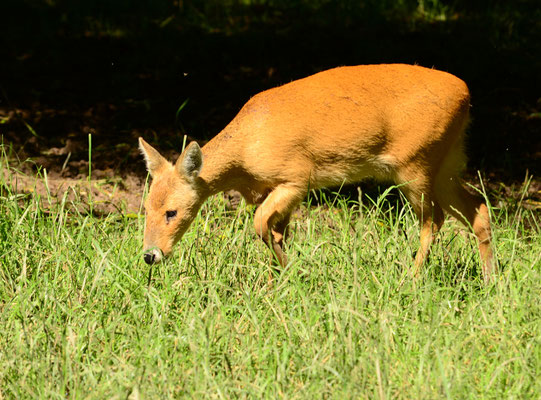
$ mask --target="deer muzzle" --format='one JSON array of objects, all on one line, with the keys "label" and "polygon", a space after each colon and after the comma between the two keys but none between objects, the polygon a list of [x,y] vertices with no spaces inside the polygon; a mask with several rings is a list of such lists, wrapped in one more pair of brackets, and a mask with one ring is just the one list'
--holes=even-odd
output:
[{"label": "deer muzzle", "polygon": [[161,250],[157,248],[152,248],[148,250],[147,250],[144,255],[144,262],[150,265],[157,263],[158,263],[162,260],[163,256],[163,254]]}]

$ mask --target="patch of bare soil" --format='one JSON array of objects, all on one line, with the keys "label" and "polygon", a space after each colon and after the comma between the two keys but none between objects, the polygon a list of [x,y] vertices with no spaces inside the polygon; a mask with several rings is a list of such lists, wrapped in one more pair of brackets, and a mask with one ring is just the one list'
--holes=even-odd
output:
[{"label": "patch of bare soil", "polygon": [[97,170],[93,171],[91,180],[86,177],[62,177],[62,174],[55,170],[50,171],[43,169],[38,173],[24,173],[19,170],[10,168],[2,171],[2,180],[7,183],[13,192],[20,194],[33,194],[37,196],[45,208],[64,202],[67,207],[82,213],[87,213],[91,211],[95,214],[100,215],[114,212],[126,214],[140,213],[145,180],[133,174],[129,174],[124,177],[115,177],[111,170]]}]

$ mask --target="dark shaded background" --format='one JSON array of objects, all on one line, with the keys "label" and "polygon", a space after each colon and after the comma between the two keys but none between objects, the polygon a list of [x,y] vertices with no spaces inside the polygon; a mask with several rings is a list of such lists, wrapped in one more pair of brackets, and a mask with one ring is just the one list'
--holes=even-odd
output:
[{"label": "dark shaded background", "polygon": [[451,72],[467,81],[472,93],[472,118],[468,146],[470,172],[480,168],[490,179],[500,182],[523,181],[526,171],[537,177],[541,152],[541,7],[537,0],[494,1],[390,0],[339,1],[303,0],[3,0],[0,15],[0,133],[19,158],[33,157],[39,165],[62,171],[63,176],[74,176],[87,166],[77,162],[88,159],[88,133],[92,134],[92,161],[94,166],[116,174],[143,173],[143,164],[137,151],[136,138],[141,135],[162,149],[180,149],[183,135],[202,140],[209,140],[227,124],[250,97],[260,91],[334,66],[393,62],[414,63]]}]

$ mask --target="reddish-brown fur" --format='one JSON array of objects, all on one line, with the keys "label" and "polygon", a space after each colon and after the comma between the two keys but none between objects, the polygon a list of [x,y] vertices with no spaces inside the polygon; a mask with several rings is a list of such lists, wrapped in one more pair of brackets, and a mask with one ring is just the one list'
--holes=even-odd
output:
[{"label": "reddish-brown fur", "polygon": [[[322,72],[258,94],[251,99],[225,129],[200,150],[196,143],[190,143],[174,166],[140,138],[140,146],[153,179],[146,205],[145,249],[158,248],[146,262],[159,261],[163,252],[166,256],[188,227],[206,198],[221,191],[232,189],[239,191],[249,203],[259,204],[254,217],[255,232],[274,250],[280,264],[285,265],[287,261],[282,249],[283,234],[293,210],[311,189],[358,182],[367,177],[397,182],[421,220],[421,245],[415,260],[416,271],[426,258],[434,236],[444,221],[444,210],[471,227],[478,240],[485,280],[490,280],[494,269],[490,244],[491,234],[488,209],[481,199],[469,194],[459,182],[459,172],[465,161],[463,149],[464,131],[468,121],[470,98],[468,88],[463,81],[448,73],[416,66],[394,64],[342,67]],[[166,218],[165,212],[175,210],[178,214],[172,218]]]}]

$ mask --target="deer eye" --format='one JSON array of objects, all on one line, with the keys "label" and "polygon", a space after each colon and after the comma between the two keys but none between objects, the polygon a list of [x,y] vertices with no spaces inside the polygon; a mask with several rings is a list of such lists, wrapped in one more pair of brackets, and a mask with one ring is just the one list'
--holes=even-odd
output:
[{"label": "deer eye", "polygon": [[171,211],[166,211],[165,215],[166,217],[166,222],[169,223],[172,219],[176,217],[177,213],[177,210],[169,210]]}]

